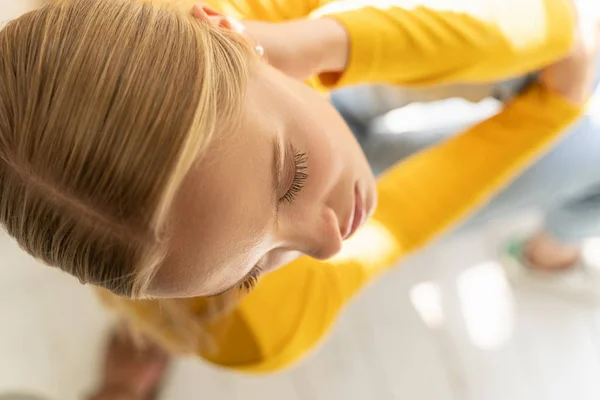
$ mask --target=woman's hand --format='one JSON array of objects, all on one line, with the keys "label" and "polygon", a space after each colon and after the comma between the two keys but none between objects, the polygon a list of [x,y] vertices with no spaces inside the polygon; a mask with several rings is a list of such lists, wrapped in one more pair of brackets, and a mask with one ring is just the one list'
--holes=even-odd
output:
[{"label": "woman's hand", "polygon": [[268,61],[271,65],[290,76],[302,80],[324,72],[340,72],[345,69],[348,57],[349,39],[344,27],[335,20],[325,18],[323,19],[305,19],[281,23],[273,23],[249,21],[243,23],[246,29],[245,34],[252,40],[263,47]]},{"label": "woman's hand", "polygon": [[581,13],[578,15],[578,30],[576,34],[575,43],[572,53],[568,57],[557,62],[547,67],[541,71],[540,78],[540,83],[547,88],[561,95],[569,101],[577,105],[585,103],[590,97],[595,79],[596,63],[598,57],[599,33],[599,27],[600,25],[595,17],[591,18]]}]

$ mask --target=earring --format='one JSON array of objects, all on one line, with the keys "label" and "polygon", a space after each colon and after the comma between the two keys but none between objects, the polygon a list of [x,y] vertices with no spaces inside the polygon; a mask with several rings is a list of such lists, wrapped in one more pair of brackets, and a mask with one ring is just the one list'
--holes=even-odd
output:
[{"label": "earring", "polygon": [[263,57],[265,53],[264,47],[260,45],[256,45],[254,48],[257,54],[261,57]]}]

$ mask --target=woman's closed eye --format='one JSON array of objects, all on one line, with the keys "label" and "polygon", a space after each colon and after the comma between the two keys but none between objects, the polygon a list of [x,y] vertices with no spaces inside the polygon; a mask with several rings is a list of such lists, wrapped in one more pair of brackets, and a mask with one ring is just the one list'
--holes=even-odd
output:
[{"label": "woman's closed eye", "polygon": [[260,276],[262,269],[257,263],[238,286],[239,290],[247,293],[254,289],[257,283]]},{"label": "woman's closed eye", "polygon": [[228,293],[235,291],[241,292],[244,294],[246,294],[253,290],[257,283],[260,277],[262,270],[261,264],[256,264],[240,281],[232,286],[226,289],[220,291],[214,294],[208,295],[205,297],[216,297]]},{"label": "woman's closed eye", "polygon": [[291,146],[291,152],[293,153],[294,169],[293,175],[288,188],[284,195],[278,200],[281,202],[293,203],[299,192],[303,189],[305,182],[308,177],[307,171],[307,163],[308,159],[306,153],[300,152]]}]

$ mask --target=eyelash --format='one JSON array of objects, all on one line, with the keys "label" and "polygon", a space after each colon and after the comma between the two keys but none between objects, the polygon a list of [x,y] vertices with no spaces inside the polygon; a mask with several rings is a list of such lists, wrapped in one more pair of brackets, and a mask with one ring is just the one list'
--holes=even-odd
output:
[{"label": "eyelash", "polygon": [[258,282],[262,270],[259,265],[256,265],[251,271],[247,278],[238,286],[238,289],[243,292],[247,293],[253,290]]},{"label": "eyelash", "polygon": [[280,200],[280,202],[284,202],[293,203],[293,202],[298,194],[303,188],[308,175],[306,172],[308,159],[306,153],[299,152],[293,148],[294,154],[295,172],[293,181],[290,187],[284,196]]}]

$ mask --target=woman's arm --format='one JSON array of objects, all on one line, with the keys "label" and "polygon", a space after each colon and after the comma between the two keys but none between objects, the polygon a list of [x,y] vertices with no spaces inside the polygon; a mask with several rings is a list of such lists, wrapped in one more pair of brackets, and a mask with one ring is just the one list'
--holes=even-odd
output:
[{"label": "woman's arm", "polygon": [[541,69],[566,55],[572,47],[576,19],[572,0],[475,0],[434,2],[430,0],[367,2],[345,0],[332,2],[312,12],[311,17],[277,24],[250,22],[248,31],[267,49],[267,55],[275,61],[275,66],[296,77],[304,79],[318,74],[321,85],[328,89],[360,83],[385,83],[418,86],[458,82],[484,82],[495,81]]},{"label": "woman's arm", "polygon": [[566,129],[578,119],[591,92],[594,80],[598,53],[598,27],[596,21],[581,21],[576,36],[576,43],[570,56],[543,69],[540,74],[540,81],[506,105],[501,113],[477,125],[463,133],[416,155],[394,168],[379,181],[380,200],[377,219],[386,226],[405,251],[411,251],[427,242],[480,205],[549,149]]},{"label": "woman's arm", "polygon": [[[359,83],[374,82],[418,86],[456,82],[471,83],[494,81],[538,70],[566,56],[572,48],[575,29],[576,15],[572,0],[477,0],[436,2],[428,0],[409,2],[401,0],[385,1],[383,6],[352,6],[353,2],[332,3],[315,12],[315,16],[333,18],[343,25],[347,32],[349,40],[347,66],[343,71],[320,75],[322,83],[329,88]],[[344,5],[351,9],[343,10]]]},{"label": "woman's arm", "polygon": [[[357,0],[305,0],[291,1],[269,0],[207,0],[207,4],[232,17],[246,21],[247,33],[262,45],[270,62],[276,67],[292,76],[302,79],[318,76],[314,83],[327,89],[359,83],[385,83],[418,86],[460,82],[490,82],[538,70],[566,55],[571,48],[576,18],[572,0],[473,0],[451,1],[417,0],[391,0],[368,2]],[[187,9],[192,9],[195,0],[165,0]]]}]

